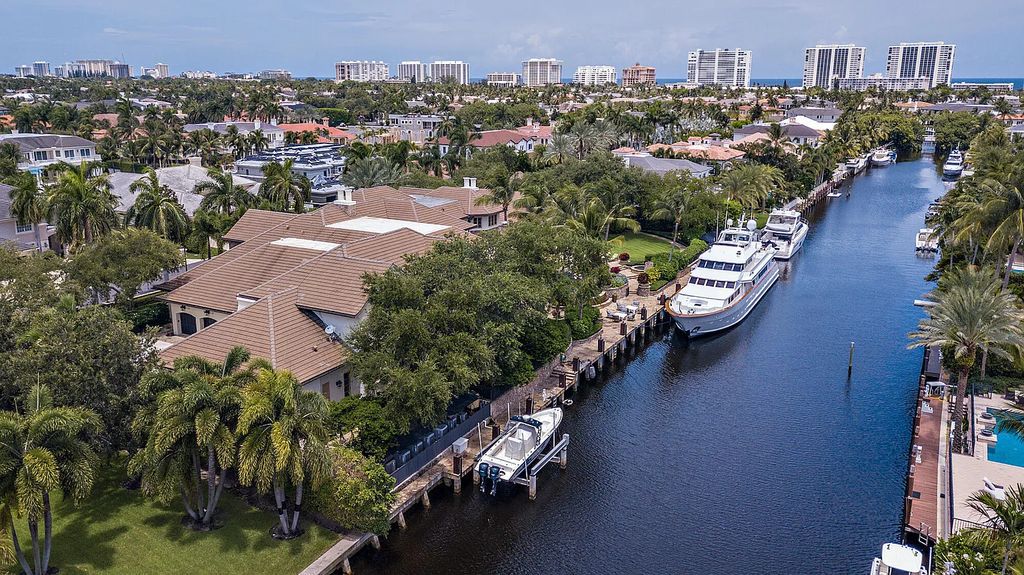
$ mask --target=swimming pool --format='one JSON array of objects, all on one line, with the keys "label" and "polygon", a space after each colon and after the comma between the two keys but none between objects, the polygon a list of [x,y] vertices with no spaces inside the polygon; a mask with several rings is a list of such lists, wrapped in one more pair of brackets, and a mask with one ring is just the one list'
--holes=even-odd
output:
[{"label": "swimming pool", "polygon": [[[989,444],[987,451],[987,459],[989,460],[1021,467],[1024,467],[1024,440],[1015,434],[1010,432],[998,433],[997,443]],[[998,409],[988,408],[987,411],[995,416],[995,421],[998,422],[1001,418]],[[978,426],[982,425],[981,420],[978,420]]]}]

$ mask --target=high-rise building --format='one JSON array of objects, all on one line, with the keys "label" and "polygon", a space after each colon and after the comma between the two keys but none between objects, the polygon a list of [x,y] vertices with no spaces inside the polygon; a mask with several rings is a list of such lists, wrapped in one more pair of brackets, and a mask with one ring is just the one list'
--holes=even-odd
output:
[{"label": "high-rise building", "polygon": [[51,75],[50,70],[50,66],[48,62],[42,61],[35,61],[32,66],[32,72],[34,76],[39,77],[46,77]]},{"label": "high-rise building", "polygon": [[367,82],[383,81],[388,79],[389,75],[389,67],[387,63],[380,61],[343,61],[335,63],[336,82],[350,81]]},{"label": "high-rise building", "polygon": [[15,68],[15,75],[20,78],[28,77],[32,75],[33,71],[32,67],[28,65],[21,65],[16,67]]},{"label": "high-rise building", "polygon": [[523,69],[522,75],[525,85],[531,87],[548,85],[561,83],[562,61],[552,58],[535,58],[523,61],[522,65]]},{"label": "high-rise building", "polygon": [[128,78],[132,77],[130,65],[118,62],[115,62],[109,65],[109,76],[116,79]]},{"label": "high-rise building", "polygon": [[260,80],[266,80],[285,81],[293,79],[290,71],[283,69],[268,69],[260,72],[258,76]]},{"label": "high-rise building", "polygon": [[632,66],[627,67],[623,69],[622,78],[622,86],[625,87],[640,85],[656,85],[656,71],[655,67],[649,66],[643,66],[637,63]]},{"label": "high-rise building", "polygon": [[462,61],[434,61],[429,66],[429,76],[431,81],[438,82],[449,80],[453,80],[459,84],[469,84],[470,78],[470,69],[469,64]]},{"label": "high-rise building", "polygon": [[94,59],[92,60],[78,60],[74,62],[75,68],[78,73],[78,77],[86,77],[111,76],[110,68],[115,62],[111,60]]},{"label": "high-rise building", "polygon": [[913,78],[928,77],[931,87],[951,83],[953,66],[955,54],[955,45],[942,42],[920,42],[916,43],[903,43],[889,47],[887,61],[886,76],[890,78]]},{"label": "high-rise building", "polygon": [[507,72],[496,72],[486,74],[486,84],[490,86],[503,87],[514,87],[521,84],[522,78],[520,74]]},{"label": "high-rise building", "polygon": [[403,81],[420,83],[428,80],[428,67],[420,61],[404,61],[398,64],[397,73],[397,78]]},{"label": "high-rise building", "polygon": [[592,65],[578,66],[573,76],[573,83],[585,85],[597,85],[612,84],[616,83],[617,73],[615,66],[602,65],[590,66]]},{"label": "high-rise building", "polygon": [[881,74],[874,74],[866,77],[838,79],[836,81],[840,90],[864,91],[871,88],[894,91],[926,90],[931,87],[931,82],[927,77],[911,78],[892,78],[886,77]]},{"label": "high-rise building", "polygon": [[750,85],[751,51],[739,49],[716,49],[714,50],[698,50],[689,52],[687,70],[687,83],[699,85],[715,85],[733,87],[745,87]]},{"label": "high-rise building", "polygon": [[169,69],[168,65],[161,63],[157,63],[154,68],[156,73],[155,77],[160,78],[169,78]]},{"label": "high-rise building", "polygon": [[815,87],[830,88],[840,79],[854,79],[863,77],[863,67],[865,55],[865,48],[849,44],[837,45],[820,45],[806,49],[803,73],[803,88]]}]

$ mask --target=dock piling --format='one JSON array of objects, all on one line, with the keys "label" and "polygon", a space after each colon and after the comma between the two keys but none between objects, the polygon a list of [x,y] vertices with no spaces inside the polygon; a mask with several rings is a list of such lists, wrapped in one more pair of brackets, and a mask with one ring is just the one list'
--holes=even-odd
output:
[{"label": "dock piling", "polygon": [[352,575],[353,572],[351,566],[349,559],[345,558],[342,563],[341,568],[343,575]]},{"label": "dock piling", "polygon": [[855,342],[851,341],[849,349],[848,372],[849,377],[852,373],[853,359],[854,356]]}]

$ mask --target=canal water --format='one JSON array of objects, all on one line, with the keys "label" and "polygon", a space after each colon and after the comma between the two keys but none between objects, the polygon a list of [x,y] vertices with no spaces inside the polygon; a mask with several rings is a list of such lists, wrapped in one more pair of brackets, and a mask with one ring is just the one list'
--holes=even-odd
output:
[{"label": "canal water", "polygon": [[[641,573],[646,574],[865,573],[883,543],[899,540],[911,422],[921,352],[906,350],[907,336],[923,313],[911,302],[930,288],[923,279],[934,261],[914,255],[914,238],[930,201],[945,192],[932,163],[924,159],[873,170],[850,183],[851,196],[828,200],[809,215],[811,228],[802,251],[788,264],[781,280],[742,325],[724,334],[688,342],[673,333],[659,340],[601,383],[584,386],[567,412],[561,429],[572,436],[567,470],[552,465],[541,474],[537,501],[529,501],[525,492],[497,502],[468,487],[458,497],[445,488],[434,491],[432,508],[408,514],[408,530],[393,530],[380,551],[365,551],[352,563],[356,574],[538,574]],[[856,342],[852,377],[847,377],[849,342]]]}]

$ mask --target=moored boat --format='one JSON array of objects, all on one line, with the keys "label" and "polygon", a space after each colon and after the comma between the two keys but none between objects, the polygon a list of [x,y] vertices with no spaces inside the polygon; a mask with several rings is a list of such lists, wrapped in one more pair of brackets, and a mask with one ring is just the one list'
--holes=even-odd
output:
[{"label": "moored boat", "polygon": [[691,271],[688,283],[666,303],[666,309],[680,330],[689,336],[707,335],[733,327],[747,317],[779,277],[779,267],[775,260],[777,249],[770,241],[763,241],[754,220],[748,221],[746,227],[734,227],[731,220],[711,247],[701,255]]},{"label": "moored boat", "polygon": [[481,491],[487,492],[489,486],[491,495],[496,495],[502,485],[513,483],[516,478],[523,475],[528,465],[538,457],[554,435],[563,417],[561,408],[550,408],[538,412],[530,416],[512,416],[505,431],[483,452],[477,457],[477,472],[480,476]]},{"label": "moored boat", "polygon": [[775,258],[781,260],[788,260],[801,248],[808,231],[808,225],[799,212],[794,210],[775,209],[771,212],[768,219],[761,240],[771,242],[777,250]]},{"label": "moored boat", "polygon": [[917,549],[909,546],[892,543],[887,543],[882,546],[881,557],[874,558],[871,566],[870,575],[894,575],[898,574],[921,575],[927,575],[927,569],[923,567],[923,554]]},{"label": "moored boat", "polygon": [[932,228],[922,228],[917,233],[915,239],[915,250],[922,252],[938,252],[938,239],[935,235],[935,230]]},{"label": "moored boat", "polygon": [[871,165],[875,167],[887,166],[893,162],[892,154],[887,148],[877,148],[871,156]]},{"label": "moored boat", "polygon": [[948,156],[946,161],[943,165],[943,175],[946,177],[955,179],[961,176],[964,170],[964,161],[963,156],[958,149],[954,149]]}]

